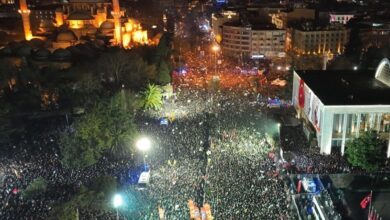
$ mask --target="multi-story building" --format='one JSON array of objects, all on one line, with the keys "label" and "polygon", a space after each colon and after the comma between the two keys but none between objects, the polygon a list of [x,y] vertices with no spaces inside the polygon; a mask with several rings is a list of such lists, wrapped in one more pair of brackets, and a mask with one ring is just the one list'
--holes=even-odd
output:
[{"label": "multi-story building", "polygon": [[376,47],[381,47],[385,46],[390,45],[390,22],[381,22],[365,21],[358,24],[359,28],[359,36],[361,40],[364,49],[368,49],[368,48],[373,46]]},{"label": "multi-story building", "polygon": [[345,25],[351,19],[355,17],[354,13],[346,13],[336,12],[332,12],[330,13],[329,14],[329,19],[330,23],[340,23]]},{"label": "multi-story building", "polygon": [[244,25],[238,22],[228,22],[223,25],[222,30],[222,50],[224,55],[231,56],[240,56],[247,57],[257,55],[263,55],[267,57],[285,57],[285,30],[281,30],[276,28],[272,25],[258,25],[250,24]]},{"label": "multi-story building", "polygon": [[234,11],[227,10],[219,13],[213,13],[212,16],[211,24],[212,28],[212,33],[215,39],[219,42],[221,41],[222,37],[222,25],[227,22],[233,22],[238,21],[239,17],[239,13]]},{"label": "multi-story building", "polygon": [[299,54],[340,54],[344,52],[345,46],[349,39],[349,30],[344,26],[339,24],[335,24],[322,27],[313,25],[312,23],[307,22],[302,25],[294,27],[289,31],[293,32],[289,35],[292,39],[287,40],[287,42],[291,42],[291,45],[287,45],[287,48],[292,48],[293,51]]},{"label": "multi-story building", "polygon": [[345,71],[294,71],[292,103],[297,110],[298,117],[303,119],[304,123],[304,131],[314,131],[317,138],[318,146],[322,154],[330,154],[333,147],[338,147],[343,155],[344,154],[347,141],[351,140],[366,131],[371,130],[377,131],[381,137],[387,140],[387,157],[390,157],[390,96],[385,94],[390,94],[390,63],[388,59],[384,59],[378,66],[376,71],[363,71],[359,72],[351,70]]},{"label": "multi-story building", "polygon": [[313,20],[315,17],[315,11],[314,9],[300,8],[295,8],[295,9],[287,11],[288,10],[281,11],[277,13],[272,13],[270,14],[271,18],[271,22],[278,28],[280,29],[284,29],[288,27],[290,23],[305,19],[306,20]]}]

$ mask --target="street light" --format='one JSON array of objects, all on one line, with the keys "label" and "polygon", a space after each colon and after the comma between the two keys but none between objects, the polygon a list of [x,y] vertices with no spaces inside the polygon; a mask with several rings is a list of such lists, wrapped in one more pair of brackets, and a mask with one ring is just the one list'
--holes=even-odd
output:
[{"label": "street light", "polygon": [[118,212],[119,207],[123,204],[123,200],[121,195],[120,194],[116,194],[113,199],[113,205],[115,209],[116,207],[117,214],[117,218],[115,219],[119,220],[119,210]]},{"label": "street light", "polygon": [[143,156],[144,166],[146,166],[145,156],[145,152],[149,150],[151,146],[151,143],[149,139],[145,137],[144,137],[140,139],[136,142],[136,145],[137,149],[138,149],[143,152],[144,155]]},{"label": "street light", "polygon": [[214,50],[215,56],[215,75],[217,75],[217,53],[220,49],[221,48],[217,45],[213,45],[212,48],[213,52]]}]

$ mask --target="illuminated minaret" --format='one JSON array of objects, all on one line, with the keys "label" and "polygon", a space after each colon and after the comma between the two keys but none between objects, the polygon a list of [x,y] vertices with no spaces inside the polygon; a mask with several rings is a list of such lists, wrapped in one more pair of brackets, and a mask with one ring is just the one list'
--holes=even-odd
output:
[{"label": "illuminated minaret", "polygon": [[30,16],[30,11],[27,6],[26,0],[19,0],[20,5],[20,9],[17,11],[21,14],[22,18],[23,25],[25,37],[26,40],[28,40],[32,39],[32,34],[30,25],[30,21],[29,14]]},{"label": "illuminated minaret", "polygon": [[120,22],[121,14],[120,9],[119,0],[113,0],[113,9],[112,13],[114,20],[115,29],[114,34],[115,44],[122,46],[121,35],[121,20]]}]

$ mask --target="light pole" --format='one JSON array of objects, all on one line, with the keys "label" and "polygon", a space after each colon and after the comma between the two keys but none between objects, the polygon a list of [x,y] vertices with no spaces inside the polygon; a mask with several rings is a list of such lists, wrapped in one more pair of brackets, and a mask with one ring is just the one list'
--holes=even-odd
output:
[{"label": "light pole", "polygon": [[217,52],[219,51],[220,47],[217,45],[213,45],[212,48],[213,52],[214,50],[215,58],[215,75],[217,75]]},{"label": "light pole", "polygon": [[146,167],[145,152],[149,150],[151,146],[151,143],[149,139],[145,137],[141,138],[136,142],[136,145],[137,149],[143,152],[143,155],[144,167]]},{"label": "light pole", "polygon": [[118,210],[121,205],[123,204],[123,200],[121,195],[117,194],[116,194],[113,199],[113,204],[115,209],[116,207],[117,215],[116,219],[119,220],[119,210]]}]

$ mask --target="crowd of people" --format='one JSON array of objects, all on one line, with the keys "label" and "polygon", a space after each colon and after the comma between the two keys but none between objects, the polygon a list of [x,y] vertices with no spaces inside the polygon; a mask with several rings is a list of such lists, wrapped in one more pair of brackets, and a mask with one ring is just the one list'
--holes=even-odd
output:
[{"label": "crowd of people", "polygon": [[[135,120],[140,133],[151,138],[152,148],[145,157],[151,171],[151,182],[145,191],[137,191],[126,183],[128,171],[134,168],[135,164],[143,161],[135,161],[134,157],[127,160],[110,160],[104,156],[97,164],[82,170],[76,170],[63,167],[60,160],[61,154],[59,149],[58,134],[66,128],[48,129],[52,132],[43,132],[30,138],[21,138],[0,161],[2,184],[0,196],[0,219],[47,219],[49,214],[56,204],[69,201],[82,185],[87,185],[98,176],[107,175],[117,178],[124,195],[134,202],[133,209],[121,210],[121,214],[129,219],[158,219],[162,214],[165,219],[174,220],[188,219],[190,213],[187,206],[188,200],[193,200],[200,207],[204,203],[210,203],[212,210],[212,214],[219,219],[295,219],[295,215],[291,206],[288,185],[279,171],[279,166],[274,157],[277,151],[274,138],[279,136],[279,128],[272,112],[258,102],[258,94],[246,80],[244,85],[241,78],[237,81],[238,89],[233,85],[224,86],[224,79],[221,87],[215,88],[206,86],[200,87],[187,85],[193,83],[195,79],[202,79],[205,86],[209,79],[198,72],[199,77],[180,79],[179,85],[175,85],[175,98],[166,102],[162,111],[170,120],[168,125],[160,123],[159,118],[154,115],[141,112],[136,115]],[[294,157],[292,164],[299,173],[310,172],[322,173],[331,172],[348,172],[347,165],[341,157],[328,157],[312,152],[302,134],[282,128],[281,146],[291,150]],[[33,199],[24,198],[22,191],[37,177],[43,177],[48,185],[46,192]],[[80,209],[79,213],[80,219],[115,219],[115,210],[102,212]]]}]

